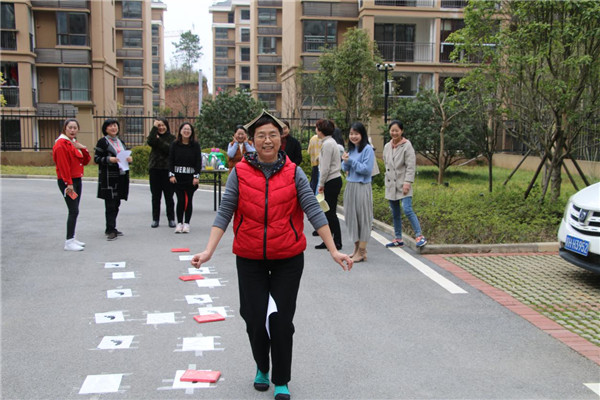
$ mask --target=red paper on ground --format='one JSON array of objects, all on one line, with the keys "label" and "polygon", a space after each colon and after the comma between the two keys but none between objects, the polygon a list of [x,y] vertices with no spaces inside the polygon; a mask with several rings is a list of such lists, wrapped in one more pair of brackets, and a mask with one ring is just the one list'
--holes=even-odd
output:
[{"label": "red paper on ground", "polygon": [[184,275],[179,277],[180,280],[185,281],[200,280],[205,278],[201,275]]},{"label": "red paper on ground", "polygon": [[212,322],[225,320],[225,317],[218,313],[212,313],[214,314],[202,315],[194,316],[194,319],[199,323]]},{"label": "red paper on ground", "polygon": [[221,374],[221,371],[213,371],[191,370],[186,370],[184,374],[181,376],[180,381],[187,382],[205,382],[212,383],[217,382]]},{"label": "red paper on ground", "polygon": [[188,248],[173,248],[172,247],[171,252],[188,252],[191,250]]}]

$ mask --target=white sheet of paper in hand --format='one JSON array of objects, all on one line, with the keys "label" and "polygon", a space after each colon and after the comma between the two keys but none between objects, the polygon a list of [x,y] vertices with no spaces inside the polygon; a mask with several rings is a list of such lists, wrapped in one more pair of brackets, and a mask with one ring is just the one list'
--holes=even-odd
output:
[{"label": "white sheet of paper in hand", "polygon": [[270,339],[270,333],[269,318],[271,314],[277,312],[277,307],[275,302],[271,295],[269,293],[269,297],[268,306],[266,320],[265,324],[266,328],[269,337]]},{"label": "white sheet of paper in hand", "polygon": [[123,171],[128,171],[129,169],[129,164],[127,160],[127,158],[131,156],[131,151],[129,150],[125,150],[120,152],[117,154],[119,168]]}]

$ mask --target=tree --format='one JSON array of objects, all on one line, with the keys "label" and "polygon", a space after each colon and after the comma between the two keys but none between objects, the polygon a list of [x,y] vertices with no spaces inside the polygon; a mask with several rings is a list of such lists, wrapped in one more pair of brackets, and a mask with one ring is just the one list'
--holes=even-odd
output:
[{"label": "tree", "polygon": [[419,92],[416,99],[408,98],[401,98],[396,109],[391,111],[392,118],[403,121],[406,135],[411,141],[416,151],[438,167],[438,174],[437,183],[441,185],[444,181],[444,174],[447,168],[461,160],[475,155],[476,151],[472,143],[467,139],[472,133],[472,122],[469,118],[469,109],[471,102],[466,95],[460,92],[456,93],[451,84],[451,80],[447,80],[446,91],[436,92],[432,90]]},{"label": "tree", "polygon": [[[600,85],[600,2],[592,0],[517,1],[502,1],[500,9],[496,7],[497,1],[484,1],[470,2],[465,11],[465,26],[453,40],[469,56],[478,57],[486,63],[482,66],[498,85],[497,93],[504,107],[504,118],[516,125],[510,132],[528,146],[530,150],[541,157],[541,162],[525,194],[526,198],[543,166],[547,165],[547,173],[543,181],[542,200],[550,184],[552,201],[556,200],[560,195],[562,179],[561,174],[565,159],[569,158],[578,166],[573,154],[577,149],[580,136],[593,131],[589,129],[589,121],[600,116]],[[585,175],[580,171],[583,181],[588,184]]]},{"label": "tree", "polygon": [[173,42],[176,49],[174,53],[175,58],[180,65],[167,73],[171,77],[175,76],[180,83],[183,89],[177,100],[180,104],[184,114],[189,116],[192,112],[191,105],[196,103],[194,103],[197,91],[191,89],[193,84],[199,84],[198,73],[194,68],[195,63],[199,60],[202,55],[199,37],[188,30],[180,35],[180,42]]},{"label": "tree", "polygon": [[352,122],[357,121],[368,122],[373,106],[373,100],[375,91],[382,79],[375,66],[381,59],[375,47],[373,42],[362,29],[352,28],[345,33],[343,42],[334,49],[324,49],[324,53],[319,58],[320,69],[318,73],[318,77],[323,93],[330,93],[330,112],[333,119],[341,130],[347,132]]},{"label": "tree", "polygon": [[233,94],[228,91],[224,91],[217,95],[214,100],[209,99],[203,103],[202,110],[197,122],[198,139],[202,148],[217,147],[226,149],[228,144],[232,139],[235,125],[248,123],[261,112],[266,106],[261,102],[256,100],[246,93],[238,89],[237,93]]}]

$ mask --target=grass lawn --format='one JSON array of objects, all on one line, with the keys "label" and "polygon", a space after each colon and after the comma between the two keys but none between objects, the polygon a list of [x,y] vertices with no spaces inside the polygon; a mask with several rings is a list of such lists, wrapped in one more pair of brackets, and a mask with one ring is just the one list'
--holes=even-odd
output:
[{"label": "grass lawn", "polygon": [[[446,173],[447,186],[436,185],[437,171],[436,167],[419,167],[414,189],[413,207],[418,216],[423,231],[431,244],[482,244],[556,241],[556,235],[568,198],[576,191],[564,174],[561,195],[558,201],[552,203],[548,192],[544,201],[540,202],[542,179],[540,175],[528,198],[524,200],[524,193],[533,175],[531,171],[518,171],[505,186],[503,183],[512,170],[497,168],[493,170],[493,193],[488,192],[487,167],[450,167]],[[383,171],[373,182],[374,215],[376,219],[391,225],[391,213],[384,197],[383,178]],[[34,167],[30,166],[1,166],[0,174],[37,175],[55,176],[55,166]],[[97,165],[87,165],[85,169],[85,176],[97,176]],[[403,231],[407,234],[413,234],[407,219],[403,217]],[[579,177],[576,182],[581,190],[584,186]],[[136,179],[148,179],[143,175],[139,176],[131,175]],[[342,204],[343,189],[339,199]],[[599,180],[587,178],[593,183]]]}]

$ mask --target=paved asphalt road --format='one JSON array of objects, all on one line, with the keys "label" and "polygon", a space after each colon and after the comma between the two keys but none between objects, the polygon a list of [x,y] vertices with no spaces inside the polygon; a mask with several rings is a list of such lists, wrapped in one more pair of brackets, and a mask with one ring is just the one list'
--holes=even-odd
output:
[{"label": "paved asphalt road", "polygon": [[[205,273],[207,287],[177,279],[189,273],[189,262],[178,260],[180,256],[203,250],[214,215],[211,192],[197,191],[190,234],[175,235],[162,219],[160,228],[150,229],[150,194],[148,186],[132,184],[129,201],[122,204],[117,226],[125,235],[110,243],[104,239],[104,203],[95,197],[96,182],[85,182],[76,236],[88,244],[84,252],[63,252],[66,208],[54,180],[0,179],[2,207],[1,290],[2,310],[1,399],[273,399],[273,392],[257,393],[251,385],[255,369],[238,306],[237,283],[230,228]],[[373,237],[369,245],[368,262],[357,264],[349,274],[342,271],[323,250],[313,249],[318,240],[309,235],[313,228],[307,226],[308,247],[295,322],[295,350],[290,388],[293,399],[595,399],[599,397],[586,384],[600,382],[599,367],[470,286],[410,250],[388,251]],[[176,375],[187,368],[220,370],[223,377],[215,384],[180,384]],[[225,321],[199,325],[192,318],[208,305],[228,315]],[[172,248],[190,247],[191,253],[171,253]],[[123,261],[122,268],[106,268]],[[346,236],[344,250],[352,249]],[[193,304],[201,298],[209,303]]]}]

